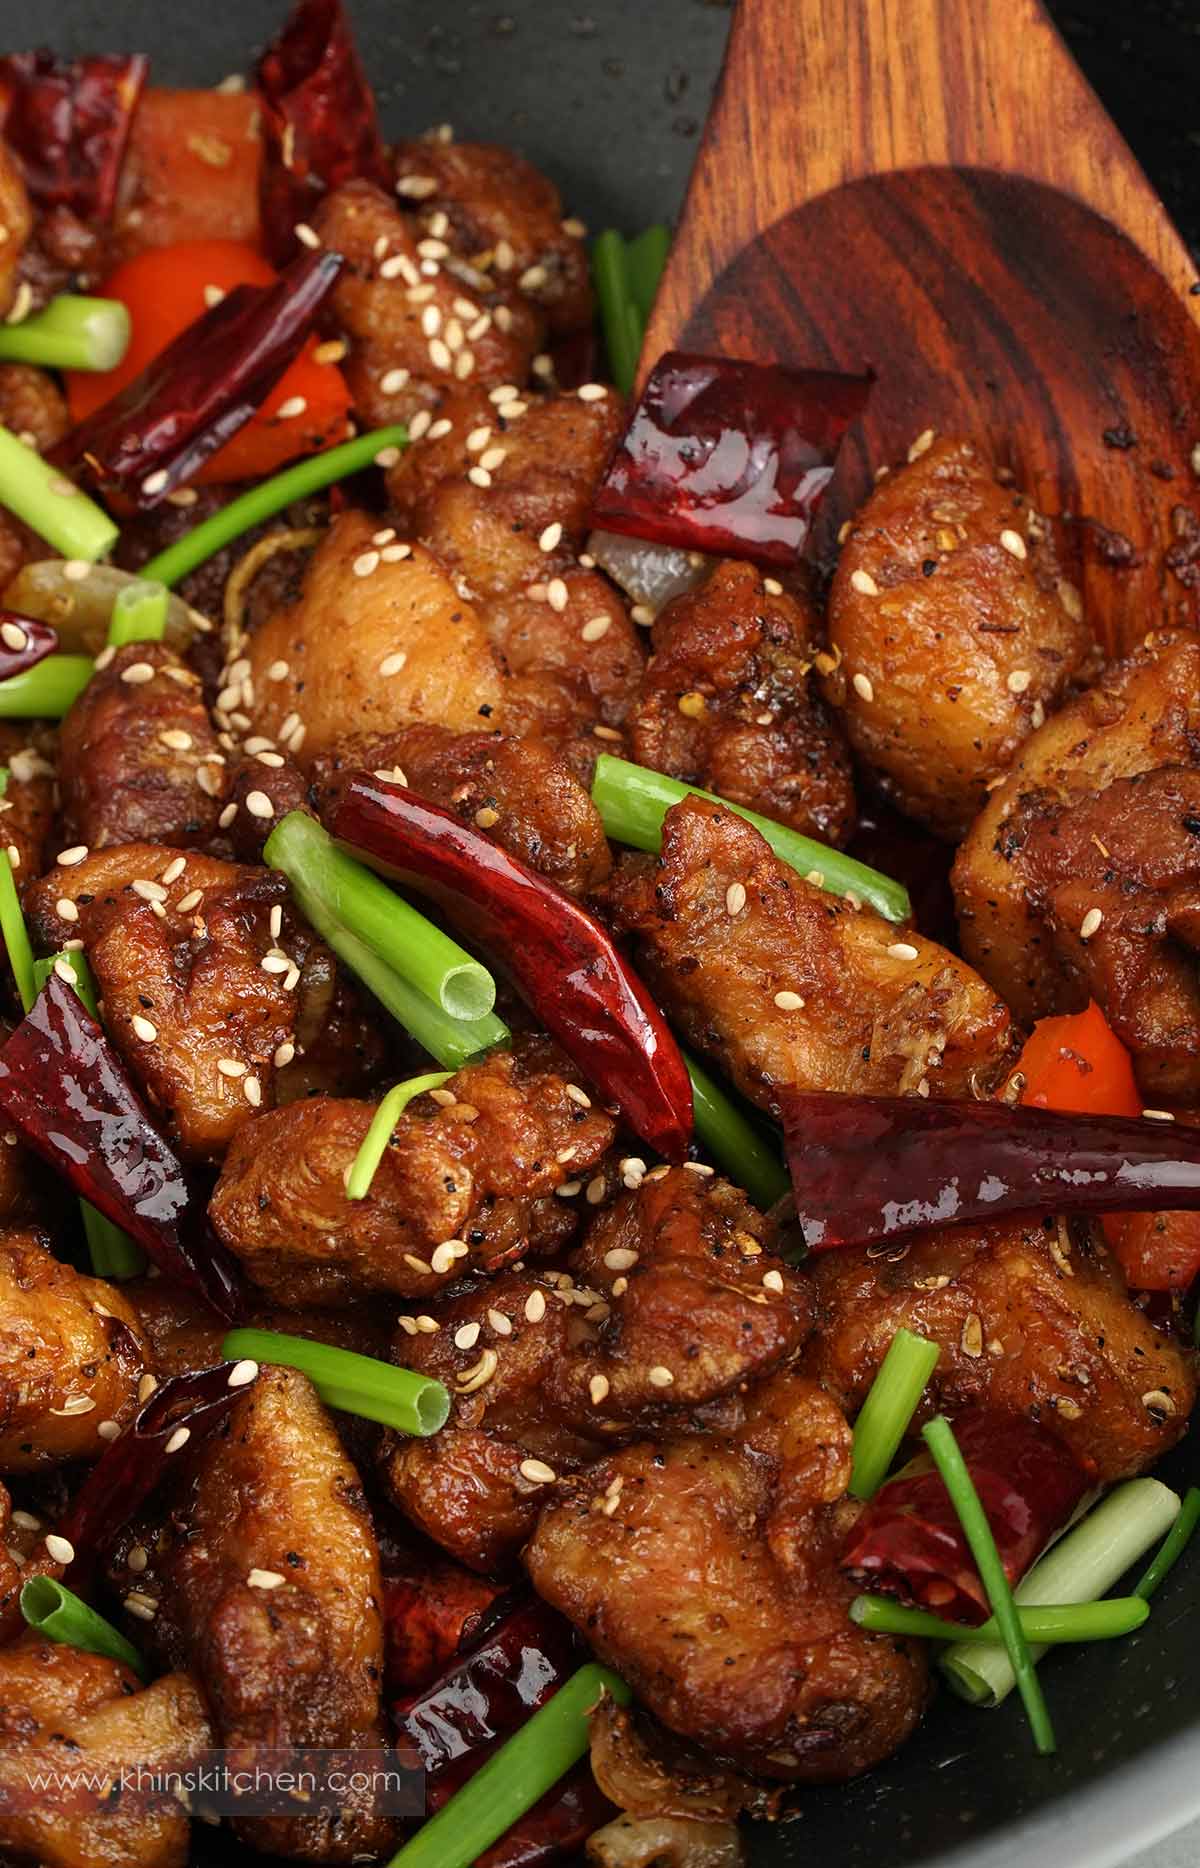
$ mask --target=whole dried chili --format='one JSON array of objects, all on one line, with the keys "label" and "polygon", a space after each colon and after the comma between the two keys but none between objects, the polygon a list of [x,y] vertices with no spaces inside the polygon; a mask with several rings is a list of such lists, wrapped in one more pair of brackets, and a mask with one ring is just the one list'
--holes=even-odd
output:
[{"label": "whole dried chili", "polygon": [[399,785],[363,773],[350,775],[336,795],[327,820],[334,835],[372,866],[432,896],[457,923],[501,961],[548,1031],[643,1140],[671,1159],[682,1159],[692,1131],[692,1096],[686,1066],[658,1008],[601,925],[577,903],[474,828]]},{"label": "whole dried chili", "polygon": [[7,144],[17,157],[31,198],[40,209],[67,207],[84,222],[105,224],[111,219],[133,114],[147,76],[148,60],[143,56],[94,56],[66,62],[45,49],[0,57],[0,126]]},{"label": "whole dried chili", "polygon": [[0,610],[0,682],[38,665],[58,649],[59,639],[56,630],[46,623],[10,610]]}]

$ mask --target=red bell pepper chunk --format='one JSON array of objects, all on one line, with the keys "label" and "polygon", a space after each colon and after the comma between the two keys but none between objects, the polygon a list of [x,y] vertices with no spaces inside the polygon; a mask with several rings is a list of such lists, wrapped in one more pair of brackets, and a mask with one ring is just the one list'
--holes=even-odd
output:
[{"label": "red bell pepper chunk", "polygon": [[374,97],[356,49],[341,0],[300,0],[284,27],[261,56],[254,75],[261,99],[264,149],[260,188],[260,205],[264,244],[274,263],[281,264],[296,251],[295,225],[306,221],[325,191],[359,177],[389,190],[392,178],[379,128]]},{"label": "red bell pepper chunk", "polygon": [[119,177],[135,108],[149,68],[145,56],[97,56],[64,62],[45,49],[0,58],[0,130],[19,161],[30,197],[42,210],[65,206],[85,222],[106,224],[112,217]]},{"label": "red bell pepper chunk", "polygon": [[693,1125],[691,1086],[683,1059],[660,1011],[609,935],[585,909],[479,831],[399,785],[360,772],[345,781],[328,817],[333,834],[373,867],[435,898],[451,918],[501,961],[550,1034],[644,1141],[673,1161],[684,1158]]},{"label": "red bell pepper chunk", "polygon": [[926,1227],[996,1219],[1012,1212],[1100,1213],[1129,1211],[1153,1205],[1200,1209],[1200,1134],[1177,1124],[1118,1117],[1069,1114],[990,1102],[962,1102],[831,1094],[801,1094],[785,1099],[784,1124],[797,1216],[809,1249],[872,1244]]},{"label": "red bell pepper chunk", "polygon": [[153,507],[193,474],[248,422],[302,346],[344,263],[338,254],[309,252],[296,261],[272,285],[236,287],[170,342],[137,377],[68,434],[50,456],[66,473],[76,470],[100,484],[114,486],[144,509]]},{"label": "red bell pepper chunk", "polygon": [[[928,1453],[923,1452],[876,1493],[854,1525],[843,1553],[842,1566],[866,1589],[900,1597],[953,1621],[978,1625],[991,1611],[952,1500]],[[1023,1416],[992,1413],[979,1408],[956,1418],[953,1429],[989,1522],[1008,1580],[1014,1584],[1071,1516],[1090,1485],[1088,1477],[1064,1442]]]},{"label": "red bell pepper chunk", "polygon": [[872,379],[821,371],[800,371],[670,351],[656,363],[594,499],[591,521],[597,526],[687,549],[791,565],[806,544],[814,512],[832,476],[837,451],[847,426],[863,412]]}]

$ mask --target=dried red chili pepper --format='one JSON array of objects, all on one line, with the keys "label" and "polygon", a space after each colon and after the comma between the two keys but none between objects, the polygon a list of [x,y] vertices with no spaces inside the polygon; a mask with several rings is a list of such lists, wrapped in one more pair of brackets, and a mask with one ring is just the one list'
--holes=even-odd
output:
[{"label": "dried red chili pepper", "polygon": [[133,115],[149,69],[145,56],[97,56],[66,62],[45,49],[0,57],[0,130],[19,161],[29,194],[39,208],[67,207],[83,221],[106,223],[110,220]]},{"label": "dried red chili pepper", "polygon": [[237,1363],[225,1362],[207,1369],[172,1377],[156,1388],[118,1439],[110,1442],[83,1482],[58,1530],[73,1546],[75,1556],[67,1577],[78,1575],[100,1559],[185,1447],[194,1448],[226,1420],[236,1403],[258,1377],[241,1375],[230,1385]]},{"label": "dried red chili pepper", "polygon": [[[59,643],[57,632],[48,624],[8,609],[0,609],[0,681],[10,678],[35,666],[57,650]],[[15,646],[17,630],[25,636],[24,646]]]},{"label": "dried red chili pepper", "polygon": [[230,1321],[242,1310],[242,1284],[236,1263],[208,1230],[205,1202],[194,1194],[180,1161],[149,1119],[116,1052],[71,987],[52,972],[32,1008],[0,1050],[0,1109],[24,1142],[85,1198],[139,1243],[165,1276],[188,1286]]},{"label": "dried red chili pepper", "polygon": [[814,512],[833,473],[836,454],[847,425],[863,412],[872,379],[823,371],[801,371],[670,351],[654,367],[593,502],[594,525],[686,549],[793,564],[806,543]]},{"label": "dried red chili pepper", "polygon": [[[876,1493],[851,1530],[841,1564],[863,1586],[930,1609],[951,1621],[979,1624],[991,1611],[950,1495],[928,1454],[923,1452]],[[954,1433],[989,1521],[1009,1582],[1018,1581],[1052,1537],[1067,1523],[1090,1485],[1086,1472],[1061,1440],[1024,1417],[973,1409],[954,1421]]]},{"label": "dried red chili pepper", "polygon": [[298,353],[343,265],[342,257],[329,252],[308,253],[296,261],[271,286],[235,288],[163,349],[141,374],[66,436],[49,457],[66,472],[77,471],[99,484],[116,487],[143,509],[152,508],[191,475],[251,419],[261,402]]},{"label": "dried red chili pepper", "polygon": [[264,152],[260,186],[260,210],[265,246],[274,263],[281,264],[296,251],[295,225],[306,220],[325,191],[353,178],[367,179],[388,190],[392,180],[378,124],[375,103],[340,0],[302,0],[260,58],[254,76],[261,97]]},{"label": "dried red chili pepper", "polygon": [[693,1127],[691,1086],[679,1049],[647,991],[600,924],[577,903],[474,828],[403,787],[360,773],[345,780],[328,814],[331,832],[372,866],[432,896],[453,920],[501,960],[549,1032],[642,1139],[672,1160],[682,1159]]},{"label": "dried red chili pepper", "polygon": [[385,1683],[388,1693],[398,1696],[415,1692],[444,1671],[502,1592],[502,1587],[435,1555],[404,1556],[402,1571],[391,1569],[385,1539],[381,1538],[382,1604],[385,1634]]},{"label": "dried red chili pepper", "polygon": [[962,1102],[830,1094],[797,1094],[786,1098],[783,1114],[796,1214],[809,1250],[870,1244],[926,1227],[995,1219],[1011,1212],[1106,1213],[1153,1207],[1200,1209],[1200,1133],[1178,1124],[1114,1116],[1078,1115],[990,1102]]}]

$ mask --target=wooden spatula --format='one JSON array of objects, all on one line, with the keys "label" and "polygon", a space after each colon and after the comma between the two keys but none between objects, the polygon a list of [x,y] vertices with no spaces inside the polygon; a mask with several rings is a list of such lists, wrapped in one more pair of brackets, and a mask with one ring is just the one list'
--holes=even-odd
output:
[{"label": "wooden spatula", "polygon": [[863,423],[849,436],[814,544],[819,554],[866,491],[878,466],[900,460],[925,428],[972,436],[1049,513],[1058,514],[1088,614],[1109,649],[1130,645],[1161,620],[1196,621],[1188,542],[1194,528],[1200,580],[1200,483],[1192,460],[1200,438],[1200,286],[1192,259],[1140,169],[1035,0],[740,0],[721,78],[643,350],[644,367],[670,346],[759,360],[875,371],[879,380]]}]

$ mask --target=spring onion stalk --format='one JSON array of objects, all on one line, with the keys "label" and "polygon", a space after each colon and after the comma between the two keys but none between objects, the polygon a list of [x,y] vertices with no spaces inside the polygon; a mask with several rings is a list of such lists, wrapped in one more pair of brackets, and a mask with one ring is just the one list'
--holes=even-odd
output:
[{"label": "spring onion stalk", "polygon": [[655,854],[660,849],[663,818],[669,809],[690,795],[721,804],[756,827],[778,857],[804,877],[836,895],[852,894],[892,923],[909,919],[912,905],[904,886],[838,851],[806,837],[777,822],[712,793],[604,753],[597,761],[591,794],[603,820],[606,833],[615,840]]},{"label": "spring onion stalk", "polygon": [[671,232],[666,224],[656,223],[628,242],[626,248],[627,271],[633,299],[644,326],[648,321],[670,250]]},{"label": "spring onion stalk", "polygon": [[1019,1620],[1013,1595],[986,1515],[948,1420],[940,1415],[926,1425],[921,1435],[944,1483],[958,1517],[1004,1643],[1040,1755],[1050,1755],[1057,1749],[1052,1724],[1029,1648]]},{"label": "spring onion stalk", "polygon": [[0,326],[0,361],[20,362],[53,369],[103,372],[115,368],[124,358],[130,341],[131,323],[127,307],[120,300],[65,294],[56,297],[42,310],[16,324]]},{"label": "spring onion stalk", "polygon": [[1134,1595],[1146,1601],[1155,1593],[1186,1548],[1200,1524],[1200,1488],[1192,1486],[1184,1496],[1179,1515],[1154,1558],[1134,1588]]},{"label": "spring onion stalk", "polygon": [[585,1664],[501,1746],[393,1858],[387,1868],[469,1868],[521,1817],[529,1811],[588,1750],[588,1715],[605,1691],[622,1706],[632,1697],[625,1683],[601,1664]]},{"label": "spring onion stalk", "polygon": [[592,247],[591,266],[612,377],[626,395],[633,389],[646,324],[670,246],[670,232],[664,225],[654,225],[630,242],[610,228],[596,237]]},{"label": "spring onion stalk", "polygon": [[27,1013],[36,999],[38,989],[35,977],[34,958],[18,894],[11,861],[5,850],[0,850],[0,930],[23,1009]]},{"label": "spring onion stalk", "polygon": [[[1119,1638],[1141,1627],[1149,1616],[1149,1604],[1133,1595],[1083,1604],[1017,1607],[1018,1619],[1027,1642],[1047,1645]],[[905,1608],[885,1597],[860,1596],[851,1604],[850,1617],[857,1624],[874,1632],[969,1644],[996,1643],[1000,1630],[994,1617],[975,1627],[950,1622],[924,1611]]]},{"label": "spring onion stalk", "polygon": [[854,1426],[852,1474],[848,1490],[854,1497],[864,1500],[871,1498],[887,1475],[940,1356],[938,1345],[901,1327],[896,1333],[873,1382]]},{"label": "spring onion stalk", "polygon": [[21,1614],[29,1627],[55,1642],[122,1662],[145,1680],[150,1676],[147,1663],[135,1647],[101,1615],[60,1582],[47,1576],[36,1576],[23,1585],[19,1599]]},{"label": "spring onion stalk", "polygon": [[[31,668],[0,681],[0,718],[33,718],[60,719],[66,714],[87,685],[95,665],[88,655],[54,653]],[[2,467],[3,448],[0,444],[0,471]]]},{"label": "spring onion stalk", "polygon": [[117,541],[118,527],[104,510],[7,429],[0,427],[0,502],[68,559],[95,561],[107,553]]},{"label": "spring onion stalk", "polygon": [[171,588],[244,532],[268,520],[286,506],[373,464],[380,455],[407,447],[407,431],[402,425],[384,427],[296,463],[235,499],[147,562],[140,571],[143,577],[156,580]]},{"label": "spring onion stalk", "polygon": [[[118,1226],[85,1200],[80,1199],[79,1207],[93,1271],[96,1276],[116,1280],[140,1276],[146,1268],[146,1258],[141,1248]],[[94,980],[84,954],[79,951],[65,951],[59,954],[35,961],[33,967],[35,991],[40,992],[52,970],[65,974],[90,1015],[99,1022],[98,1003]]]},{"label": "spring onion stalk", "polygon": [[413,1078],[394,1086],[381,1100],[353,1163],[346,1184],[347,1197],[352,1200],[360,1200],[366,1197],[400,1115],[415,1097],[448,1081],[450,1072],[439,1072]]},{"label": "spring onion stalk", "polygon": [[766,1211],[787,1192],[791,1184],[778,1147],[773,1145],[768,1136],[691,1056],[684,1052],[684,1061],[692,1084],[695,1133],[701,1143],[739,1187],[743,1188],[757,1206]]},{"label": "spring onion stalk", "polygon": [[490,974],[422,915],[399,898],[374,873],[340,849],[321,826],[301,812],[291,812],[280,821],[265,844],[265,861],[286,874],[298,907],[323,938],[421,1045],[446,1069],[454,1069],[509,1037],[508,1029],[491,1011],[495,988]]},{"label": "spring onion stalk", "polygon": [[[1019,1606],[1089,1602],[1103,1596],[1170,1528],[1180,1514],[1179,1495],[1154,1478],[1140,1478],[1118,1486],[1047,1551],[1016,1586],[1015,1599]],[[1005,1699],[1015,1684],[1013,1670],[1003,1646],[953,1646],[942,1657],[940,1665],[950,1685],[963,1697],[979,1705],[996,1706]],[[1035,1646],[1031,1654],[1035,1662],[1043,1651]]]},{"label": "spring onion stalk", "polygon": [[159,582],[140,578],[124,586],[119,592],[113,606],[107,639],[108,647],[119,648],[135,642],[162,640],[165,630],[170,599],[166,586]]},{"label": "spring onion stalk", "polygon": [[232,1362],[245,1359],[295,1368],[310,1378],[325,1404],[417,1437],[429,1437],[444,1425],[450,1409],[450,1395],[441,1382],[365,1355],[287,1334],[250,1328],[237,1328],[226,1335],[221,1355]]}]

